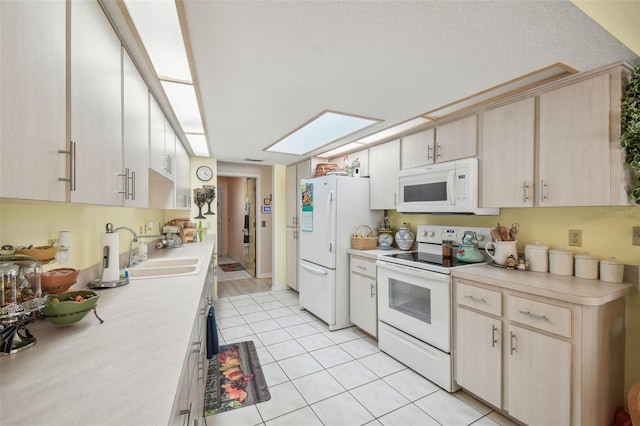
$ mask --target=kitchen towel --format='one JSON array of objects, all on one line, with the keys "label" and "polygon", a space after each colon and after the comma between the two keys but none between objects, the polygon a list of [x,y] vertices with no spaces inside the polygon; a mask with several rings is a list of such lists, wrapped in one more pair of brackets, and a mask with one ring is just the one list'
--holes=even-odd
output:
[{"label": "kitchen towel", "polygon": [[209,310],[208,316],[206,324],[207,346],[207,359],[211,359],[219,353],[219,345],[215,315],[215,310],[212,305]]},{"label": "kitchen towel", "polygon": [[[118,280],[120,274],[119,269],[119,235],[116,233],[104,233],[102,236],[103,257],[102,262],[103,267],[102,278],[102,282],[110,282]],[[106,257],[106,268],[105,265],[105,261],[104,257]]]}]

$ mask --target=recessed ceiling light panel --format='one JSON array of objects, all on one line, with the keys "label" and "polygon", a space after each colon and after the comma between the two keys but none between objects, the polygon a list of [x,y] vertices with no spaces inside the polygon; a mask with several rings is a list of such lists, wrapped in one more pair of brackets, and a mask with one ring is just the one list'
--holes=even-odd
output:
[{"label": "recessed ceiling light panel", "polygon": [[380,120],[329,111],[325,111],[276,143],[266,148],[266,151],[300,155],[304,155],[317,149],[379,122]]}]

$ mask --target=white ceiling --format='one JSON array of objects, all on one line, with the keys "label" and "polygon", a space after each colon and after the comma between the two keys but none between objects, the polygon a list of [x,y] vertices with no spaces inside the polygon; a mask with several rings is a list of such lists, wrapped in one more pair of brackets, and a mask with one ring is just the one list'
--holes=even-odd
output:
[{"label": "white ceiling", "polygon": [[326,109],[385,120],[379,124],[342,140],[348,142],[414,117],[454,101],[560,61],[585,71],[622,60],[635,64],[640,63],[637,56],[568,1],[222,1],[182,0],[184,16],[212,156],[220,161],[245,162],[247,158],[264,160],[264,164],[288,164],[299,161],[302,157],[262,151]]}]

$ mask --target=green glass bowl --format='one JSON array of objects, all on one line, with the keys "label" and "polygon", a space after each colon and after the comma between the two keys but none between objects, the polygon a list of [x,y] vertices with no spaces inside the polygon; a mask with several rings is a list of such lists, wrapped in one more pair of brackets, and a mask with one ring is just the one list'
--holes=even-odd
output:
[{"label": "green glass bowl", "polygon": [[[87,315],[97,304],[99,297],[98,293],[88,290],[79,290],[56,295],[51,295],[47,296],[47,301],[41,312],[42,316],[48,321],[54,324],[61,325],[71,324],[79,321]],[[76,302],[72,300],[76,295],[92,296],[83,302]]]}]

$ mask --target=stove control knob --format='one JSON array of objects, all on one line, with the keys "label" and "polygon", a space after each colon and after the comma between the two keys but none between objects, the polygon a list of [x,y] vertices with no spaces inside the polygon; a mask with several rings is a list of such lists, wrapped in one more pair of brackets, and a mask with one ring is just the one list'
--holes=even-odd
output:
[{"label": "stove control knob", "polygon": [[435,236],[435,232],[431,231],[424,231],[422,236],[433,237]]}]

